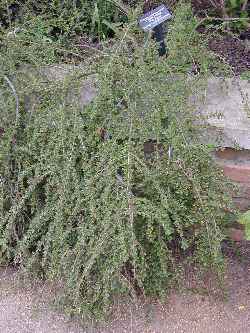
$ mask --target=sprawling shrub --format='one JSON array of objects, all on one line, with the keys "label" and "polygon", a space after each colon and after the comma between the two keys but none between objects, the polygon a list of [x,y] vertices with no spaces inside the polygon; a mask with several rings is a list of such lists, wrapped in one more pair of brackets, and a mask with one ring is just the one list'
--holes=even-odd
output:
[{"label": "sprawling shrub", "polygon": [[[102,310],[118,295],[161,295],[175,278],[181,258],[185,255],[204,267],[216,269],[221,265],[220,242],[222,238],[223,210],[227,204],[227,187],[221,173],[215,166],[209,153],[209,146],[201,144],[198,139],[199,129],[194,121],[194,113],[188,102],[190,95],[196,92],[210,71],[211,61],[194,28],[196,24],[188,7],[182,7],[176,13],[176,19],[170,30],[169,43],[171,47],[169,58],[159,59],[155,45],[149,39],[144,47],[139,46],[126,29],[125,37],[116,45],[112,56],[95,65],[91,70],[97,73],[99,94],[91,104],[83,108],[72,101],[69,91],[78,87],[78,82],[85,74],[82,68],[62,83],[49,82],[36,71],[35,67],[12,67],[9,62],[9,43],[4,44],[5,60],[2,64],[1,81],[2,88],[0,110],[4,116],[1,125],[4,131],[0,139],[0,173],[1,179],[0,206],[0,262],[13,262],[47,279],[60,280],[64,287],[64,297],[73,313],[94,312]],[[195,60],[199,65],[200,79],[191,78],[190,69]]]}]

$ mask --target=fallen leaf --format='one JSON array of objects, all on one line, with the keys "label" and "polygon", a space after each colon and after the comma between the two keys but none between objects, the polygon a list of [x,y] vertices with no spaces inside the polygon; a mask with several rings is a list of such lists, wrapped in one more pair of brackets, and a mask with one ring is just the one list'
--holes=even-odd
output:
[{"label": "fallen leaf", "polygon": [[240,305],[238,308],[240,311],[245,310],[247,308],[243,305]]}]

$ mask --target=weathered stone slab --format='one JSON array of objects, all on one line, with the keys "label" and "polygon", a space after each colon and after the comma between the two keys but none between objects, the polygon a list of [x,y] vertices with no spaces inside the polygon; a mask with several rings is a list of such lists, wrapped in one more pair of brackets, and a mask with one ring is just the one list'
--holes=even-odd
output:
[{"label": "weathered stone slab", "polygon": [[[213,143],[223,147],[239,147],[245,149],[250,149],[250,82],[246,80],[241,80],[238,78],[210,78],[204,91],[197,96],[191,97],[191,102],[194,106],[196,112],[207,118],[206,122],[210,125],[205,132],[202,132],[201,140],[206,143]],[[60,65],[47,66],[40,69],[40,74],[44,76],[51,81],[62,81],[66,78],[78,72],[84,71],[83,65],[67,65],[64,64]],[[87,78],[85,77],[81,80],[80,89],[80,96],[75,96],[81,106],[85,106],[95,99],[97,93],[97,89],[96,85],[97,77],[93,75]]]},{"label": "weathered stone slab", "polygon": [[227,147],[239,147],[245,149],[250,149],[250,82],[246,80],[241,80],[238,78],[229,78],[225,79],[215,78],[208,79],[207,87],[204,92],[203,96],[197,96],[193,101],[197,109],[198,113],[207,118],[207,122],[209,126],[208,130],[203,135],[202,139],[203,141],[216,143],[219,135],[220,139],[220,146]]},{"label": "weathered stone slab", "polygon": [[[75,74],[81,74],[81,70],[84,74],[85,72],[83,65],[76,65],[63,64],[59,65],[48,66],[44,67],[39,70],[40,74],[50,81],[57,81],[59,82],[64,80],[68,77],[72,76]],[[80,84],[80,92],[77,96],[73,90],[71,93],[71,97],[69,98],[73,98],[78,102],[81,107],[83,107],[87,105],[93,101],[97,94],[97,90],[96,83],[97,79],[96,75],[90,75],[90,76],[82,78]]]},{"label": "weathered stone slab", "polygon": [[[196,112],[206,118],[206,121],[209,126],[207,130],[203,132],[201,140],[207,143],[217,143],[220,137],[220,146],[225,147],[233,147],[237,146],[244,149],[250,149],[250,81],[237,78],[210,78],[205,86],[204,90],[196,95],[191,97],[190,101]],[[86,73],[85,65],[81,64],[77,65],[64,64],[41,67],[38,71],[40,75],[44,77],[46,80],[59,82],[71,77],[76,74]],[[72,90],[72,94],[79,102],[80,106],[84,106],[93,101],[97,94],[97,75],[92,75],[87,77],[83,75],[80,82],[80,96],[76,96]]]},{"label": "weathered stone slab", "polygon": [[225,175],[237,185],[238,191],[232,195],[234,202],[239,209],[243,211],[250,209],[250,82],[246,80],[241,80],[238,78],[229,78],[225,79],[211,78],[208,82],[204,93],[198,96],[193,96],[192,101],[195,106],[196,111],[204,118],[208,126],[206,130],[201,133],[201,141],[204,143],[212,143],[223,149],[215,153],[215,160],[218,165],[223,171]]},{"label": "weathered stone slab", "polygon": [[[250,209],[250,82],[246,80],[241,80],[238,78],[229,78],[225,79],[215,78],[210,78],[203,92],[189,99],[195,108],[194,119],[196,118],[196,113],[200,114],[209,126],[206,130],[202,132],[201,141],[205,143],[213,143],[218,147],[226,147],[227,149],[216,153],[215,161],[224,171],[225,175],[238,185],[240,189],[239,193],[235,194],[234,199],[237,206],[242,210]],[[76,99],[80,106],[84,107],[94,100],[97,94],[96,80],[96,76],[87,77],[82,77],[80,84],[80,92],[77,96],[73,90],[70,98]],[[40,74],[45,76],[47,80],[60,82],[78,72],[85,71],[81,66],[68,65],[47,66],[40,70]],[[241,150],[232,149],[238,146]]]}]

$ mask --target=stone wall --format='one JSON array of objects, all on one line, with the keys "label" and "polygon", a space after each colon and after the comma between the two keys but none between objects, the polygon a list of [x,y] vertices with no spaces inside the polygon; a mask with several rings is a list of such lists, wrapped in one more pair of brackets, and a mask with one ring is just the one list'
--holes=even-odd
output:
[{"label": "stone wall", "polygon": [[243,211],[250,209],[250,150],[238,150],[231,148],[226,148],[221,150],[220,150],[215,153],[215,159],[217,163],[223,170],[225,175],[230,179],[237,185],[238,189],[235,193],[233,197],[234,201],[239,209]]},{"label": "stone wall", "polygon": [[[244,210],[250,209],[250,82],[246,80],[241,80],[238,78],[211,78],[208,82],[205,89],[196,96],[192,96],[190,100],[194,108],[194,112],[200,114],[205,118],[209,126],[206,131],[201,134],[201,141],[204,143],[212,143],[221,148],[215,152],[215,161],[223,170],[225,175],[239,186],[239,193],[234,195],[234,200],[239,209]],[[81,66],[76,66],[63,65],[47,67],[41,69],[41,74],[46,76],[48,80],[63,80],[67,75],[71,74],[75,71],[81,70]],[[79,102],[83,107],[89,103],[95,98],[97,91],[95,85],[96,77],[94,76],[82,81],[80,91]]]}]

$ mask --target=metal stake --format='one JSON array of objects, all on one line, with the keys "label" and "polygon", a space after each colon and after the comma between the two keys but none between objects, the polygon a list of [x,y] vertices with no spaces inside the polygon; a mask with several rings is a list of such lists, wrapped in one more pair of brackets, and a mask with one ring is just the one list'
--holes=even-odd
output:
[{"label": "metal stake", "polygon": [[159,43],[159,47],[158,52],[159,52],[159,56],[163,56],[167,54],[166,45],[164,39],[164,33],[163,24],[160,24],[153,28],[154,33],[154,37],[157,43]]}]

